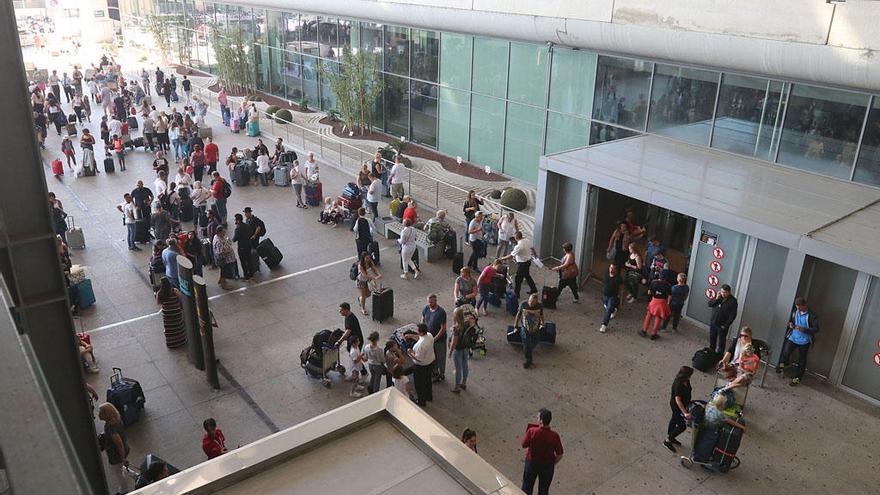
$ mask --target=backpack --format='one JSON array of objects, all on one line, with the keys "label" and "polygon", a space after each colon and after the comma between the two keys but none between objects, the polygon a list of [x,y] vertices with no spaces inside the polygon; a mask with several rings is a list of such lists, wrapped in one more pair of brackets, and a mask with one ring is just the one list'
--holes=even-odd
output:
[{"label": "backpack", "polygon": [[349,276],[352,281],[357,280],[359,274],[358,263],[356,262],[351,265]]},{"label": "backpack", "polygon": [[472,348],[476,345],[477,341],[477,333],[476,326],[469,326],[462,334],[463,343],[464,342],[468,348]]},{"label": "backpack", "polygon": [[438,221],[431,223],[429,229],[427,236],[428,240],[433,243],[439,243],[443,238],[443,225]]},{"label": "backpack", "polygon": [[231,196],[232,192],[232,189],[228,182],[224,180],[223,187],[223,194],[225,199],[227,199]]},{"label": "backpack", "polygon": [[396,216],[397,210],[401,202],[398,198],[393,198],[389,205],[389,214],[392,216]]}]

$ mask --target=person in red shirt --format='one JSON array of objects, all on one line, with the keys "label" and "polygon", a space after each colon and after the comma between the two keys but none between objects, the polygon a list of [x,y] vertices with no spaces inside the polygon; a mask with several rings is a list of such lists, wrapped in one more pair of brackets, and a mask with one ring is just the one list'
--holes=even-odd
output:
[{"label": "person in red shirt", "polygon": [[216,171],[218,160],[219,162],[219,148],[213,141],[212,137],[208,137],[204,150],[206,164],[208,165],[208,174],[212,175],[214,171]]},{"label": "person in red shirt", "polygon": [[554,472],[555,466],[561,459],[563,455],[563,449],[559,435],[550,429],[550,423],[552,419],[552,412],[542,407],[539,412],[539,418],[540,424],[528,424],[526,432],[521,443],[522,448],[527,448],[524,465],[523,480],[521,489],[528,495],[532,495],[535,481],[538,480],[538,495],[548,495]]},{"label": "person in red shirt", "polygon": [[415,201],[411,199],[407,207],[404,211],[402,219],[410,219],[411,225],[415,225],[417,223],[418,217],[416,209],[416,205]]},{"label": "person in red shirt", "polygon": [[221,430],[216,425],[216,421],[212,418],[208,418],[203,423],[205,434],[202,441],[202,448],[208,459],[213,459],[227,452],[227,448],[225,446],[225,438]]},{"label": "person in red shirt", "polygon": [[225,181],[217,170],[212,173],[212,182],[211,187],[212,195],[215,201],[215,206],[217,215],[223,224],[226,224],[227,214],[226,204],[227,200],[225,196]]}]

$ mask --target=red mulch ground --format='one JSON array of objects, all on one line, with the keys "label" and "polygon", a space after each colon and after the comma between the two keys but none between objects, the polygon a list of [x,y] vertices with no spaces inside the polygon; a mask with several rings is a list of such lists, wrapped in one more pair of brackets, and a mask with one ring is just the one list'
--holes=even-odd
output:
[{"label": "red mulch ground", "polygon": [[[463,176],[481,180],[502,182],[510,179],[496,173],[486,174],[484,169],[476,165],[464,161],[459,165],[455,158],[441,154],[431,149],[409,142],[403,154],[410,156],[422,158],[438,162],[446,171]],[[332,127],[333,135],[343,139],[356,139],[375,140],[390,144],[398,140],[398,138],[376,131],[367,131],[362,134],[357,133],[353,136],[349,136],[347,131],[343,131],[343,124],[339,121],[331,122],[327,116],[318,122]]]}]

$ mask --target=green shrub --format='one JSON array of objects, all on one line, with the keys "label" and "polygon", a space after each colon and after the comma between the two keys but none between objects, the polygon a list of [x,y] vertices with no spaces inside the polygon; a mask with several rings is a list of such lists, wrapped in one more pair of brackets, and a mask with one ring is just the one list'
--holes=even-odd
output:
[{"label": "green shrub", "polygon": [[308,111],[309,107],[309,99],[305,96],[303,96],[299,103],[299,107],[301,111]]},{"label": "green shrub", "polygon": [[274,115],[277,111],[281,109],[279,106],[274,105],[270,105],[265,109],[266,114],[270,115]]},{"label": "green shrub", "polygon": [[487,196],[491,199],[496,200],[500,199],[502,195],[502,191],[496,189],[491,191]]},{"label": "green shrub", "polygon": [[262,97],[258,94],[254,93],[247,95],[248,100],[252,102],[263,102]]},{"label": "green shrub", "polygon": [[274,115],[276,122],[284,124],[288,123],[293,121],[293,117],[291,111],[287,109],[279,109]]},{"label": "green shrub", "polygon": [[500,199],[502,206],[518,211],[524,210],[528,205],[528,199],[526,193],[519,189],[510,187],[504,190]]},{"label": "green shrub", "polygon": [[340,119],[341,114],[338,110],[334,109],[331,109],[327,111],[327,113],[328,119],[332,122],[338,122]]}]

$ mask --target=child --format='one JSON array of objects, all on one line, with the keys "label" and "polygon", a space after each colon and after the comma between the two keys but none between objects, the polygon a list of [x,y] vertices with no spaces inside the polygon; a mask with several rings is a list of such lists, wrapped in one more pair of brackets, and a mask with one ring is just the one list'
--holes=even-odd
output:
[{"label": "child", "polygon": [[690,287],[686,284],[687,280],[687,276],[684,272],[677,275],[677,284],[671,288],[671,296],[669,302],[670,316],[664,320],[662,328],[666,329],[669,322],[671,319],[673,331],[677,331],[684,303],[688,296]]},{"label": "child", "polygon": [[212,459],[221,455],[227,452],[227,448],[225,446],[225,438],[223,432],[217,426],[214,418],[208,418],[203,423],[203,427],[206,433],[205,434],[202,441],[202,448],[208,459]]},{"label": "child", "polygon": [[361,350],[361,340],[356,336],[352,336],[349,341],[350,343],[350,348],[349,352],[352,364],[351,369],[350,381],[352,382],[352,388],[350,394],[351,398],[362,398],[365,387],[360,383],[364,366],[365,357]]},{"label": "child", "polygon": [[397,365],[391,370],[393,384],[399,391],[405,394],[412,400],[416,400],[415,391],[408,377],[403,372],[403,366]]}]

